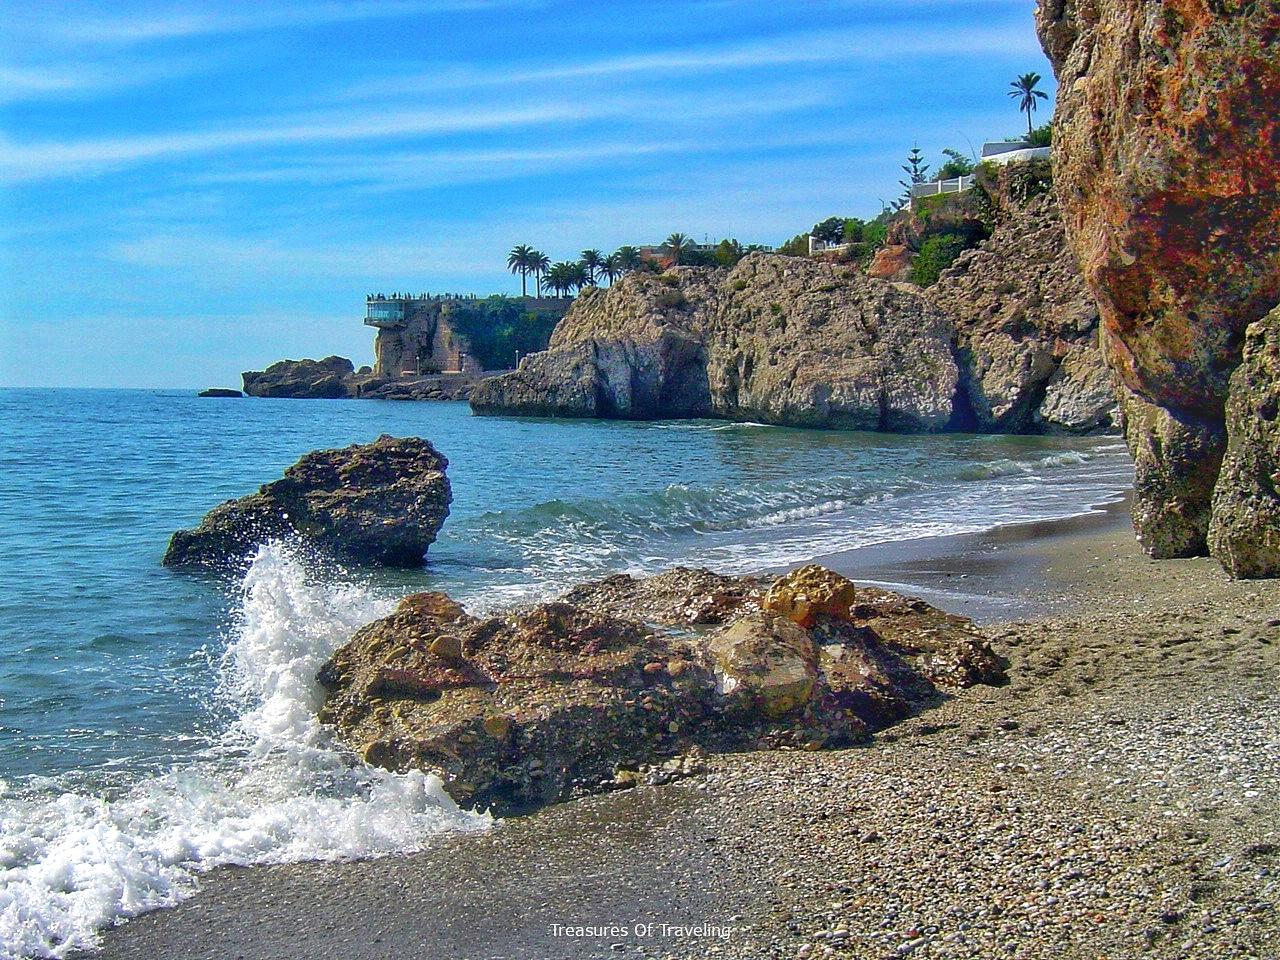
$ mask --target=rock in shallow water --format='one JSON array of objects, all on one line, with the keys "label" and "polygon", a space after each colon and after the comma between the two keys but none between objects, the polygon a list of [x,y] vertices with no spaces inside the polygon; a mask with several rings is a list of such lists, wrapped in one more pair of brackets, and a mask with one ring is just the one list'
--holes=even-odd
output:
[{"label": "rock in shallow water", "polygon": [[373,443],[309,453],[286,471],[283,478],[263,486],[258,493],[218,505],[195,529],[175,532],[162,562],[168,566],[231,570],[242,567],[261,544],[275,538],[296,538],[342,561],[395,566],[419,566],[449,513],[452,492],[446,475],[447,461],[426,439],[383,436]]},{"label": "rock in shallow water", "polygon": [[[764,584],[755,578],[726,578],[704,571],[679,570],[643,581],[622,575],[582,586],[558,601],[488,619],[473,618],[441,593],[407,597],[392,615],[364,627],[326,663],[318,676],[328,695],[320,717],[369,762],[392,769],[422,768],[442,774],[450,794],[462,804],[509,814],[625,782],[625,773],[689,751],[789,746],[834,746],[855,741],[954,688],[1003,681],[1003,664],[968,621],[884,591],[866,588],[844,617],[817,614],[810,629],[760,607]],[[710,634],[694,626],[708,610],[719,629]],[[630,615],[648,599],[653,612],[649,622]]]}]

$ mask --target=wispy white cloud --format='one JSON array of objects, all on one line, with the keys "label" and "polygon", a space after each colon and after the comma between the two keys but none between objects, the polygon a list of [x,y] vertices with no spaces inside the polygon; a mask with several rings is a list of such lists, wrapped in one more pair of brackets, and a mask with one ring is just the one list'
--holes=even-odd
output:
[{"label": "wispy white cloud", "polygon": [[[1033,32],[1024,27],[1004,24],[985,27],[952,29],[868,27],[786,35],[744,43],[686,47],[549,65],[495,69],[488,64],[446,71],[438,69],[416,75],[398,74],[393,78],[380,77],[351,86],[343,95],[351,98],[412,95],[480,87],[517,88],[521,85],[646,75],[674,82],[683,75],[791,66],[844,63],[954,54],[979,56],[994,53],[1040,52]],[[810,78],[816,85],[823,81],[817,73]]]},{"label": "wispy white cloud", "polygon": [[683,125],[726,117],[743,117],[805,109],[826,102],[827,96],[820,90],[759,94],[743,104],[715,100],[690,104],[673,117],[665,104],[620,98],[610,100],[543,102],[539,100],[509,107],[402,110],[344,110],[298,118],[273,119],[254,126],[140,136],[23,143],[0,137],[0,180],[18,181],[61,177],[156,160],[210,154],[229,150],[375,140],[383,147],[396,140],[526,127],[561,126],[591,120],[622,120],[629,124],[648,122]]},{"label": "wispy white cloud", "polygon": [[482,10],[517,5],[517,0],[349,0],[341,2],[259,4],[247,10],[215,7],[196,12],[180,7],[159,15],[133,14],[94,19],[68,18],[49,27],[49,33],[71,42],[126,45],[207,36],[314,27],[368,20],[402,18],[426,14]]}]

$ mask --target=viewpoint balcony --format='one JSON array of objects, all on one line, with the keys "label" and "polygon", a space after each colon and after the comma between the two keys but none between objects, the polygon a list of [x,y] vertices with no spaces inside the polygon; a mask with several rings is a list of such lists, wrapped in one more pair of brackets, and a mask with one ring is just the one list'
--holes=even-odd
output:
[{"label": "viewpoint balcony", "polygon": [[381,329],[398,329],[404,327],[406,313],[404,300],[369,300],[366,305],[366,315],[364,324]]}]

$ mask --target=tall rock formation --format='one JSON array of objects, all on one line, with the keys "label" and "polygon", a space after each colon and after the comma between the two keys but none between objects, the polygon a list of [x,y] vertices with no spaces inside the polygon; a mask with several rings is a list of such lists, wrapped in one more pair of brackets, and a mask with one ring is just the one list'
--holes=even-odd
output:
[{"label": "tall rock formation", "polygon": [[1242,362],[1231,377],[1225,422],[1229,441],[1214,495],[1209,540],[1212,552],[1235,577],[1275,576],[1280,569],[1280,306],[1263,319],[1251,325],[1247,330]]},{"label": "tall rock formation", "polygon": [[[1280,302],[1280,4],[1273,0],[1167,0],[1039,0],[1037,26],[1060,83],[1053,136],[1055,174],[1069,240],[1101,308],[1103,352],[1121,383],[1124,426],[1137,466],[1135,525],[1144,548],[1157,558],[1206,552],[1214,487],[1229,436],[1224,414],[1246,330]],[[1255,441],[1242,435],[1230,439],[1237,450]]]}]

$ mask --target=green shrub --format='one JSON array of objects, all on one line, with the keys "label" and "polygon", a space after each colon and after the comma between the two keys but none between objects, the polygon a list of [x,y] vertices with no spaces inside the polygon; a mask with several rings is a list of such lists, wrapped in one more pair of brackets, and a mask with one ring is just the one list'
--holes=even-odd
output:
[{"label": "green shrub", "polygon": [[746,281],[742,279],[737,279],[732,285],[734,290],[739,292],[745,290],[748,285]]},{"label": "green shrub", "polygon": [[1052,123],[1049,122],[1033,130],[1031,135],[1029,141],[1033,147],[1047,147],[1052,145]]},{"label": "green shrub", "polygon": [[659,292],[655,300],[658,306],[664,308],[674,308],[682,306],[686,303],[686,299],[682,291],[678,289],[664,289]]},{"label": "green shrub", "polygon": [[965,236],[957,234],[939,234],[925,240],[913,262],[911,274],[912,282],[922,287],[928,287],[936,283],[941,272],[958,258],[961,253],[970,246]]},{"label": "green shrub", "polygon": [[776,252],[781,255],[794,257],[807,256],[809,248],[808,243],[808,234],[801,234],[792,238],[778,248]]},{"label": "green shrub", "polygon": [[469,340],[472,355],[487,369],[504,369],[513,366],[517,351],[522,355],[546,349],[552,332],[559,319],[559,314],[525,310],[522,299],[502,296],[493,296],[486,299],[454,303],[449,306],[449,318],[455,329]]}]

